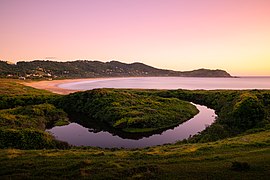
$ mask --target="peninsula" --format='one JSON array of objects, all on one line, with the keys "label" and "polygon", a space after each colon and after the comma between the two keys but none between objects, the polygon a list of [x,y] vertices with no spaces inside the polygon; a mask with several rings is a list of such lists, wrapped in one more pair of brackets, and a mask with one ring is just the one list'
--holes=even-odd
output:
[{"label": "peninsula", "polygon": [[157,76],[168,77],[232,77],[230,74],[223,70],[218,70],[200,69],[189,71],[176,71],[172,70],[160,69],[141,63],[137,62],[129,64],[124,63],[117,61],[104,62],[98,61],[79,60],[75,61],[61,62],[45,60],[37,60],[33,61],[20,61],[15,64],[9,63],[5,61],[0,61],[0,77],[5,78],[11,78],[18,79],[16,78],[29,79],[66,79],[89,78],[112,77],[153,77]]}]

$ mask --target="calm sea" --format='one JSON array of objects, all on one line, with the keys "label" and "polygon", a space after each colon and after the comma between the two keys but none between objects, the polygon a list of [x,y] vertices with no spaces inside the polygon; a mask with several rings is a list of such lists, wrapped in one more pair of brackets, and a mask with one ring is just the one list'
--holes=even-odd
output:
[{"label": "calm sea", "polygon": [[132,78],[104,78],[89,80],[83,80],[79,82],[66,83],[58,85],[59,87],[67,89],[78,90],[86,90],[98,88],[124,88],[147,89],[191,89],[189,90],[200,89],[210,90],[219,89],[231,89],[236,90],[236,89],[240,90],[245,89],[270,89],[270,77],[250,77],[228,78],[204,78],[182,77],[136,77]]}]

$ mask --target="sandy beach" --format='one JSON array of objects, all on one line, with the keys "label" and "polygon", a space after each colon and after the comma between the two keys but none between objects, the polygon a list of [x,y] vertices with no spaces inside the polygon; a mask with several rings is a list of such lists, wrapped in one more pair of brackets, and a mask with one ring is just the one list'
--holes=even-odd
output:
[{"label": "sandy beach", "polygon": [[66,89],[59,87],[60,84],[76,82],[87,81],[107,80],[110,79],[110,80],[121,79],[127,79],[132,77],[116,77],[110,78],[106,77],[104,78],[92,78],[74,79],[54,80],[35,81],[20,82],[21,84],[32,87],[38,89],[48,90],[48,91],[59,94],[63,94],[63,95],[72,93],[80,91],[81,90],[76,90]]},{"label": "sandy beach", "polygon": [[96,80],[98,78],[89,78],[85,79],[70,79],[60,80],[42,81],[37,81],[27,82],[21,83],[27,86],[30,86],[39,89],[47,90],[53,92],[53,93],[62,94],[67,94],[79,91],[77,90],[72,90],[61,88],[59,86],[60,84],[73,82],[86,81],[92,80]]}]

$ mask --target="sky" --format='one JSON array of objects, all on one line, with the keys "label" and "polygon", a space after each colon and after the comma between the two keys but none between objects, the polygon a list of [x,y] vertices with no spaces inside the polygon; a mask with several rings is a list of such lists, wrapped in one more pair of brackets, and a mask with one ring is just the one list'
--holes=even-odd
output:
[{"label": "sky", "polygon": [[25,60],[47,59],[60,61],[77,60],[99,60],[104,62],[115,60],[127,63],[140,62],[159,68],[183,71],[201,68],[216,69],[223,69],[234,75],[270,75],[270,0],[0,0],[0,59],[13,62]]}]

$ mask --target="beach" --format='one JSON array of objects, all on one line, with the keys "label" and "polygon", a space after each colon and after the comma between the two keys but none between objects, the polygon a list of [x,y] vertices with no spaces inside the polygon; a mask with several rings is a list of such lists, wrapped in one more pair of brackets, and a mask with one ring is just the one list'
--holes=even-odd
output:
[{"label": "beach", "polygon": [[78,92],[78,90],[72,90],[66,89],[59,87],[60,84],[67,83],[83,81],[96,80],[96,78],[88,78],[86,79],[73,79],[57,80],[35,81],[27,82],[23,82],[24,85],[39,89],[47,90],[54,93],[61,94],[66,95],[64,94],[69,94],[74,92]]}]

